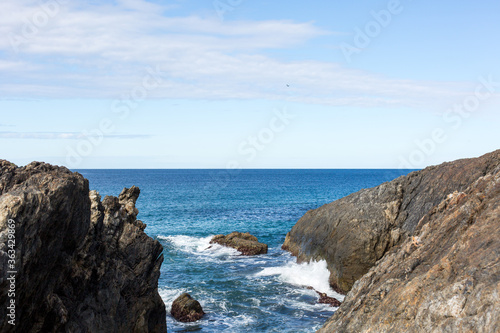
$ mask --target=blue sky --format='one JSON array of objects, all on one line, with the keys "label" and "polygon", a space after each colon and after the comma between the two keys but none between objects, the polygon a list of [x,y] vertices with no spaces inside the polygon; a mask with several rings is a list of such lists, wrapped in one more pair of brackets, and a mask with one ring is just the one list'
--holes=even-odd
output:
[{"label": "blue sky", "polygon": [[183,0],[161,1],[126,0],[116,1],[5,0],[0,3],[0,157],[20,165],[39,160],[74,168],[418,168],[460,158],[477,156],[499,148],[500,100],[500,24],[498,20],[500,2],[489,0],[479,2],[390,0],[386,1],[343,1]]}]

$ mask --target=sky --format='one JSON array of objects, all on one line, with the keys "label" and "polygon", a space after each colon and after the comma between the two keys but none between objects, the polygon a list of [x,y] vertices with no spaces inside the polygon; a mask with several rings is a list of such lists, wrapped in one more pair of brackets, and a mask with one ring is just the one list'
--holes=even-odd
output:
[{"label": "sky", "polygon": [[393,168],[416,169],[460,158],[475,157],[500,148],[500,39],[500,1],[413,1],[409,0],[367,1],[173,0],[169,1],[149,0],[84,1],[76,0],[1,0],[0,5],[0,157],[22,166],[35,160],[74,168]]}]

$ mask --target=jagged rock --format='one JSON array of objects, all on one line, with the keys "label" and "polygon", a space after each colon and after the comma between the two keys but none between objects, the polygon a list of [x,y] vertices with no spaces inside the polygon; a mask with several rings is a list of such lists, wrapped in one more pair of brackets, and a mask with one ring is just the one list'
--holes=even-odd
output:
[{"label": "jagged rock", "polygon": [[0,266],[2,273],[10,270],[7,244],[9,219],[15,221],[16,293],[16,327],[12,326],[6,321],[9,283],[5,274],[0,274],[0,332],[166,332],[166,310],[157,288],[162,260],[162,246],[143,232],[145,225],[136,219],[138,212],[134,205],[139,193],[139,188],[124,189],[119,198],[107,197],[101,202],[99,194],[95,191],[89,192],[88,181],[79,174],[62,167],[36,162],[20,168],[7,161],[0,160]]},{"label": "jagged rock", "polygon": [[439,204],[451,193],[464,191],[479,178],[490,173],[500,165],[500,150],[475,159],[466,159],[427,168],[370,189],[365,189],[317,209],[308,212],[297,223],[287,235],[283,248],[298,257],[298,261],[326,260],[330,274],[330,284],[333,289],[344,294],[350,290],[355,282],[368,272],[391,248],[406,241],[414,235],[417,226],[422,217]]},{"label": "jagged rock", "polygon": [[[492,332],[500,332],[500,243],[499,239],[500,225],[500,167],[497,162],[500,155],[496,152],[480,159],[457,162],[470,172],[478,168],[486,172],[470,183],[468,187],[460,191],[452,191],[423,215],[413,229],[412,236],[390,249],[380,261],[356,282],[339,309],[318,332]],[[435,179],[435,190],[439,191],[442,180]]]},{"label": "jagged rock", "polygon": [[268,250],[268,245],[263,243],[258,242],[258,239],[254,236],[248,233],[233,232],[227,235],[218,235],[214,236],[210,242],[211,244],[216,243],[225,246],[234,248],[243,254],[248,256],[262,254],[266,254]]},{"label": "jagged rock", "polygon": [[320,297],[318,303],[323,304],[328,304],[333,307],[339,307],[341,304],[341,302],[335,298],[333,297],[328,296],[326,293],[317,292]]},{"label": "jagged rock", "polygon": [[314,290],[319,296],[318,304],[328,304],[333,307],[338,307],[342,304],[340,301],[333,297],[328,296],[326,293],[323,293],[316,290],[312,287],[308,286],[307,289],[312,290]]},{"label": "jagged rock", "polygon": [[172,305],[171,312],[172,316],[179,321],[184,322],[192,322],[200,320],[205,314],[199,302],[195,300],[187,293],[183,293],[174,301]]}]

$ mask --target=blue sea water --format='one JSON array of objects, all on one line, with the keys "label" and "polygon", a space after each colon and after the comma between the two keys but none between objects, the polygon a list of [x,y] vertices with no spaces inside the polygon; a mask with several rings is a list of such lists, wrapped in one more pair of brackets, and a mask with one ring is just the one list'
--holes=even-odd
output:
[{"label": "blue sea water", "polygon": [[[172,301],[183,292],[188,292],[201,303],[207,315],[200,321],[188,324],[180,323],[167,314],[168,332],[315,332],[337,309],[318,303],[318,295],[309,286],[342,300],[342,297],[328,287],[328,273],[325,261],[299,265],[295,263],[295,259],[281,249],[286,234],[299,219],[308,211],[362,189],[375,186],[409,172],[409,170],[351,170],[89,170],[77,170],[90,181],[90,188],[98,191],[102,195],[118,195],[124,187],[135,185],[142,190],[137,204],[140,219],[147,224],[146,233],[160,241],[164,248],[164,261],[159,282],[159,291],[169,311]],[[226,234],[233,231],[249,232],[269,245],[269,254],[252,257],[241,256],[237,251],[216,245],[210,246],[210,238],[217,234]]]}]

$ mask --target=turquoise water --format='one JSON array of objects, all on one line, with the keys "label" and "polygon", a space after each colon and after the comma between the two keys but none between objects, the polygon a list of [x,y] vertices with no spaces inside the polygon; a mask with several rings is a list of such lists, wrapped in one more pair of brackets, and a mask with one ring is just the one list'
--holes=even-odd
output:
[{"label": "turquoise water", "polygon": [[[336,309],[317,303],[318,297],[307,285],[342,300],[342,296],[329,289],[327,265],[323,262],[298,265],[289,254],[280,249],[288,231],[305,212],[364,188],[372,187],[407,173],[407,170],[246,170],[230,172],[226,170],[78,170],[82,175],[89,179],[91,188],[99,191],[101,195],[118,195],[124,187],[135,185],[141,189],[141,195],[137,203],[139,218],[148,225],[145,232],[160,241],[164,248],[164,257],[159,284],[159,290],[169,312],[172,301],[183,292],[188,292],[201,303],[207,315],[199,322],[187,324],[177,322],[167,314],[168,332],[312,332],[319,328]],[[240,256],[237,251],[217,245],[210,247],[209,240],[214,235],[233,231],[250,232],[269,245],[269,254],[252,257]]]}]

